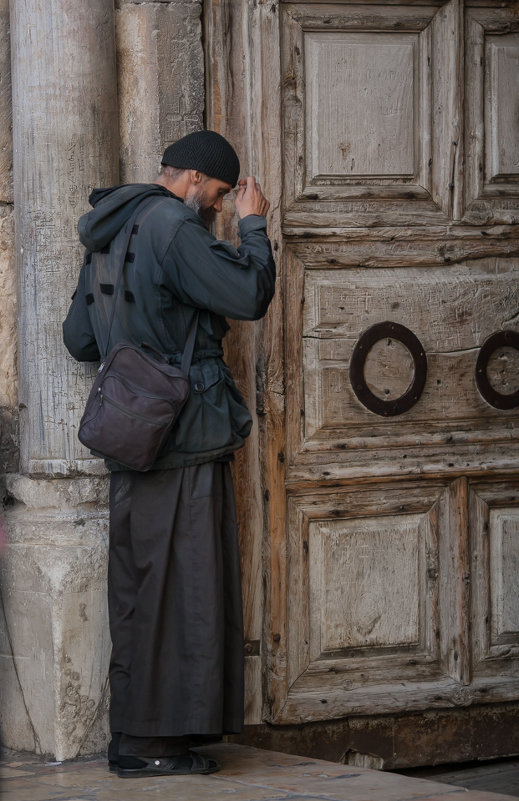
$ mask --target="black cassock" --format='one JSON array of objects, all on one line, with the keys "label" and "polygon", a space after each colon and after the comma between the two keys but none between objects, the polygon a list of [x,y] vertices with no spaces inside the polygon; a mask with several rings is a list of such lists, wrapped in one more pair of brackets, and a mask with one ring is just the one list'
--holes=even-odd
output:
[{"label": "black cassock", "polygon": [[243,633],[240,570],[235,508],[230,465],[225,462],[211,462],[195,466],[142,473],[128,471],[112,472],[110,489],[110,531],[108,593],[111,637],[113,646],[110,667],[110,729],[136,737],[176,737],[186,735],[215,735],[242,731],[243,723]]}]

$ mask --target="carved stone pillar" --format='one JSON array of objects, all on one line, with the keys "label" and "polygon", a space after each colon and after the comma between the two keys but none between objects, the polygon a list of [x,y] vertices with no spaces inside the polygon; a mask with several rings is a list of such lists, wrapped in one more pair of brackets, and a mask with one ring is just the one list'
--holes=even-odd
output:
[{"label": "carved stone pillar", "polygon": [[2,566],[2,605],[0,617],[0,666],[2,739],[7,747],[52,754],[59,760],[102,749],[106,739],[106,678],[109,647],[105,603],[106,533],[106,478],[103,463],[91,458],[76,438],[77,424],[95,368],[76,364],[63,349],[61,327],[79,271],[81,252],[76,233],[77,218],[87,209],[87,194],[95,186],[110,186],[118,181],[118,117],[113,3],[109,0],[10,0],[13,109],[15,249],[19,279],[19,332],[20,472],[6,479],[13,500],[7,519],[11,544]]}]

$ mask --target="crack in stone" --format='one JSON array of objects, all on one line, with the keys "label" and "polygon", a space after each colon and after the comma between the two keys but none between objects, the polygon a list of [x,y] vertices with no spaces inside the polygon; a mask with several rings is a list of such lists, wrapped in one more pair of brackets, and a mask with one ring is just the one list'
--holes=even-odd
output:
[{"label": "crack in stone", "polygon": [[478,352],[480,349],[479,345],[471,348],[466,348],[456,349],[449,351],[427,351],[427,356],[433,355],[446,356],[451,356],[451,355],[455,356],[461,354],[466,354],[474,352]]},{"label": "crack in stone", "polygon": [[24,690],[21,681],[14,652],[13,643],[6,615],[3,594],[0,587],[0,604],[3,617],[5,624],[5,631],[7,638],[15,674],[20,690],[28,722],[32,731],[34,741],[34,745],[36,753],[42,754],[41,742],[32,721],[28,706],[26,700]]}]

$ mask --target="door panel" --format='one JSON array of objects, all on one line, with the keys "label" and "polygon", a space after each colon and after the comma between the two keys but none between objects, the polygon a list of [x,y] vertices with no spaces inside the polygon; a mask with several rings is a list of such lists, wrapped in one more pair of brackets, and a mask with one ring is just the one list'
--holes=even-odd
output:
[{"label": "door panel", "polygon": [[519,173],[519,137],[517,133],[516,100],[519,90],[519,23],[517,9],[478,8],[467,8],[465,20],[466,40],[466,102],[467,116],[465,132],[466,148],[465,211],[464,220],[477,224],[496,222],[515,223],[518,219]]},{"label": "door panel", "polygon": [[[247,528],[247,498],[259,496],[257,484],[240,504],[240,520],[256,544],[263,544],[263,576],[244,562],[246,596],[258,600],[263,587],[262,685],[257,661],[247,697],[263,695],[262,719],[281,724],[388,715],[519,701],[519,612],[516,579],[519,544],[519,167],[513,97],[518,89],[519,19],[512,3],[452,0],[402,2],[278,2],[242,4],[211,0],[211,14],[221,32],[213,81],[213,117],[219,129],[247,151],[247,169],[258,174],[272,204],[268,222],[280,275],[278,291],[264,328],[253,336],[238,328],[240,352],[250,355],[242,383],[258,411],[257,450],[244,457],[257,466],[244,474],[261,477],[263,528]],[[405,409],[398,407],[420,374],[424,383]],[[243,357],[229,353],[230,361],[243,370]],[[237,44],[224,62],[225,41]]]},{"label": "door panel", "polygon": [[[518,417],[515,410],[499,411],[487,404],[479,393],[474,379],[479,345],[519,309],[519,288],[516,272],[494,260],[460,265],[454,270],[413,268],[412,281],[408,270],[326,269],[294,263],[294,269],[304,269],[304,307],[301,336],[303,341],[302,361],[305,419],[301,449],[321,449],[325,443],[334,450],[347,441],[350,449],[356,448],[352,438],[363,437],[358,449],[386,447],[395,440],[410,446],[436,444],[450,431],[466,441],[495,440],[496,428],[506,429],[506,420]],[[360,334],[383,319],[410,326],[422,344],[427,356],[427,381],[422,394],[413,407],[398,421],[376,418],[356,397],[349,375],[352,353]],[[364,371],[368,386],[383,400],[390,401],[403,394],[413,378],[413,361],[407,347],[385,337],[366,356]],[[519,386],[519,376],[510,363],[509,375],[505,372],[500,376],[496,367],[495,385],[511,383],[515,391]],[[446,450],[446,462],[452,449],[452,440]]]},{"label": "door panel", "polygon": [[[286,4],[287,39],[282,54],[286,103],[285,126],[290,163],[298,165],[286,182],[286,268],[288,407],[287,424],[289,501],[287,571],[287,680],[274,708],[274,720],[284,723],[508,699],[519,687],[517,668],[510,649],[517,627],[511,565],[516,557],[517,529],[513,510],[489,511],[490,543],[478,599],[486,598],[489,621],[479,635],[486,648],[475,667],[476,642],[471,634],[479,610],[470,604],[472,533],[469,527],[467,475],[507,471],[517,466],[517,406],[500,410],[483,398],[476,381],[480,348],[491,335],[515,325],[519,303],[517,252],[517,233],[493,227],[495,257],[473,250],[488,231],[440,225],[460,218],[462,138],[459,50],[463,43],[462,4],[453,2],[436,7]],[[516,39],[509,10],[489,13],[480,7],[466,16],[468,60],[475,44],[485,54],[477,82],[468,66],[469,105],[483,104],[486,166],[469,209],[519,208],[515,171],[515,139],[498,135],[510,120],[502,106],[515,77]],[[391,413],[390,402],[404,395],[420,366],[404,343],[390,334],[392,324],[412,331],[427,360],[426,384],[405,413]],[[485,368],[494,389],[505,395],[519,391],[518,349],[501,346]],[[356,388],[352,368],[363,334],[386,321],[385,333],[363,353],[359,373],[382,407],[375,415]],[[380,484],[397,475],[422,475],[414,489],[416,508],[409,504],[409,485]],[[356,482],[332,505],[324,487],[329,482]],[[308,508],[308,492],[315,481],[321,482],[319,499]],[[505,653],[506,679],[494,650],[503,639]],[[444,476],[445,486],[432,495],[429,477]],[[393,228],[389,237],[377,226],[399,226],[404,216],[410,229]],[[352,492],[361,509],[352,515]],[[388,247],[394,264],[384,267]]]},{"label": "door panel", "polygon": [[[387,225],[445,221],[454,203],[452,179],[457,167],[458,120],[454,106],[459,72],[456,11],[452,3],[439,10],[438,5],[330,4],[282,4],[284,115],[286,164],[285,223],[296,225]],[[435,104],[443,108],[440,125],[432,112]]]},{"label": "door panel", "polygon": [[473,582],[472,591],[472,618],[474,628],[472,666],[475,681],[496,679],[511,682],[519,667],[519,595],[518,591],[519,543],[519,509],[516,484],[498,483],[475,485],[472,489],[470,503],[473,544],[471,557]]},{"label": "door panel", "polygon": [[478,695],[467,690],[470,675],[468,629],[468,525],[463,511],[467,493],[467,480],[459,479],[446,485],[405,483],[387,485],[379,489],[352,488],[330,493],[298,493],[289,502],[287,653],[286,695],[275,715],[276,722],[291,723],[353,715],[379,714],[444,707],[473,701]]}]

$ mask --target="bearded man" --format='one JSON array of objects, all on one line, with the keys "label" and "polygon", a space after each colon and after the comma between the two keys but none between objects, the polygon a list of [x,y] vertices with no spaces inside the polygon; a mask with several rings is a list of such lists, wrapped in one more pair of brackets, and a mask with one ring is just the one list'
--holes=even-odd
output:
[{"label": "bearded man", "polygon": [[[266,230],[267,201],[254,177],[241,179],[235,199],[241,245],[237,248],[214,237],[208,227],[222,207],[223,198],[238,182],[240,167],[237,155],[228,141],[213,131],[197,131],[166,148],[158,178],[152,184],[131,184],[93,192],[90,201],[94,209],[80,218],[78,230],[87,252],[64,328],[64,341],[73,358],[94,362],[121,340],[148,346],[164,355],[171,364],[179,364],[193,319],[198,315],[195,349],[190,371],[191,393],[163,451],[149,472],[136,472],[110,461],[110,528],[108,594],[112,651],[110,666],[110,722],[112,737],[108,753],[110,768],[123,777],[214,772],[220,765],[189,746],[241,731],[243,724],[243,639],[239,558],[234,499],[229,463],[249,433],[252,419],[222,357],[222,339],[228,327],[225,317],[252,321],[264,316],[274,292],[275,267]],[[117,267],[109,258],[128,220],[141,203],[144,209],[136,215],[117,298],[114,289]]]}]

